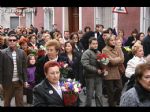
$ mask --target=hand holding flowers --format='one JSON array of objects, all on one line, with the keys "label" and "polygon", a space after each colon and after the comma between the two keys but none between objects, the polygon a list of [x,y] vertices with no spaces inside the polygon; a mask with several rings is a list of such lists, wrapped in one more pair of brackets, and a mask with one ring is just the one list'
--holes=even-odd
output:
[{"label": "hand holding flowers", "polygon": [[109,61],[109,59],[107,55],[102,53],[98,53],[100,54],[97,54],[97,61],[100,66],[101,72],[104,72],[104,76],[108,75],[108,71],[106,71],[106,66],[108,65]]}]

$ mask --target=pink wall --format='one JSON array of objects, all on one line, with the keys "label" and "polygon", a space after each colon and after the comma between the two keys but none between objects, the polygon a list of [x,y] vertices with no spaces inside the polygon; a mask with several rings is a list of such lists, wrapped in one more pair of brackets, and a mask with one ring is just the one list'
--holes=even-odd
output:
[{"label": "pink wall", "polygon": [[34,26],[38,28],[38,29],[43,26],[44,28],[44,12],[43,7],[37,7],[37,13],[35,17],[34,18]]},{"label": "pink wall", "polygon": [[82,7],[82,29],[84,32],[84,27],[86,26],[90,26],[93,31],[94,29],[94,7]]},{"label": "pink wall", "polygon": [[59,29],[62,33],[62,7],[54,7],[54,24],[57,24],[58,31]]},{"label": "pink wall", "polygon": [[25,28],[26,24],[26,18],[24,17],[20,17],[20,26],[24,26]]},{"label": "pink wall", "polygon": [[131,33],[133,29],[134,31],[135,27],[139,32],[140,30],[140,7],[126,7],[128,13],[126,14],[119,14],[118,19],[118,29],[123,29],[125,33],[125,36],[128,37]]}]

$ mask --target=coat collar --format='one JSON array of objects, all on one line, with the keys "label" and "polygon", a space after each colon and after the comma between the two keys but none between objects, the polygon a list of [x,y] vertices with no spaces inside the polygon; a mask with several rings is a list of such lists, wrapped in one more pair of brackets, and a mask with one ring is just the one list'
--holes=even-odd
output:
[{"label": "coat collar", "polygon": [[134,87],[135,87],[137,93],[140,101],[143,102],[145,100],[150,100],[150,92],[143,88],[141,84],[137,82]]},{"label": "coat collar", "polygon": [[42,83],[43,83],[43,86],[48,93],[49,94],[55,94],[50,96],[57,100],[61,102],[62,102],[62,99],[57,92],[51,85],[47,79],[45,78]]},{"label": "coat collar", "polygon": [[[12,59],[13,59],[12,56],[12,52],[13,52],[11,48],[9,46],[6,50],[6,54]],[[16,52],[16,59],[18,62],[19,58],[19,51],[17,47]]]}]

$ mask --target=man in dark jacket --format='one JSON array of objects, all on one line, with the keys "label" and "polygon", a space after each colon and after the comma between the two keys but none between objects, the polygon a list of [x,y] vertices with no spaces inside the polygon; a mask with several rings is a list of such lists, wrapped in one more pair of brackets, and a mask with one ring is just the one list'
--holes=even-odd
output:
[{"label": "man in dark jacket", "polygon": [[100,106],[104,105],[102,103],[102,79],[101,77],[103,73],[99,68],[97,62],[96,56],[98,52],[97,50],[98,44],[98,42],[96,38],[93,37],[89,39],[89,49],[86,50],[83,54],[81,60],[81,62],[83,66],[85,73],[86,81],[87,97],[86,102],[86,106],[91,106],[92,104],[92,98],[94,90],[95,90],[95,98],[96,106]]},{"label": "man in dark jacket", "polygon": [[29,86],[27,82],[26,83],[27,78],[26,69],[26,56],[24,51],[20,49],[18,49],[16,45],[17,45],[17,36],[15,35],[10,35],[8,41],[9,47],[3,50],[2,51],[1,61],[0,62],[4,65],[0,67],[2,67],[0,70],[0,84],[2,84],[4,91],[4,106],[10,106],[11,100],[13,96],[15,96],[16,106],[23,106],[23,86],[27,87]]},{"label": "man in dark jacket", "polygon": [[148,34],[144,39],[142,44],[144,49],[144,56],[148,56],[146,55],[150,54],[150,25],[147,32],[148,32]]}]

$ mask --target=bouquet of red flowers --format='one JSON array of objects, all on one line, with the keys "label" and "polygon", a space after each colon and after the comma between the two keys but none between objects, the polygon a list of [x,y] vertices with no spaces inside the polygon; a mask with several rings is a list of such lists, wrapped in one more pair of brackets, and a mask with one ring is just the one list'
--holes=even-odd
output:
[{"label": "bouquet of red flowers", "polygon": [[[59,62],[60,67],[60,71],[62,78],[68,78],[70,74],[71,75],[72,75],[71,72],[72,70],[69,66],[68,68],[68,64],[63,62]],[[71,76],[70,75],[70,77],[71,77]]]},{"label": "bouquet of red flowers", "polygon": [[67,106],[77,106],[77,99],[78,101],[79,94],[81,91],[81,84],[77,81],[74,80],[76,79],[69,79],[71,78],[67,79],[60,83],[60,87],[61,87],[63,93],[63,97],[64,105]]},{"label": "bouquet of red flowers", "polygon": [[41,45],[39,49],[38,50],[38,54],[37,52],[38,56],[39,57],[45,56],[46,50],[46,48],[45,47]]},{"label": "bouquet of red flowers", "polygon": [[102,64],[105,65],[107,65],[109,63],[109,59],[107,55],[102,53],[98,54],[97,55],[97,61]]},{"label": "bouquet of red flowers", "polygon": [[109,61],[109,59],[107,55],[102,53],[98,53],[100,54],[97,54],[97,61],[100,66],[101,69],[105,71],[104,76],[105,76],[109,73],[106,71],[105,70],[107,65],[108,65]]}]

